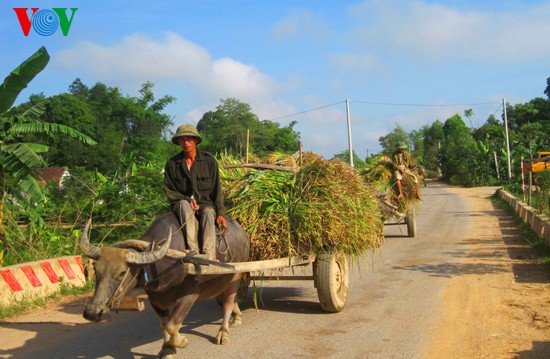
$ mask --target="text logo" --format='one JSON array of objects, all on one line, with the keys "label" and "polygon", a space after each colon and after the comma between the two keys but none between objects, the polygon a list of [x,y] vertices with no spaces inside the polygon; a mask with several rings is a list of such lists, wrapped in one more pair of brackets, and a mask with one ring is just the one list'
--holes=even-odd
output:
[{"label": "text logo", "polygon": [[66,8],[57,8],[47,9],[31,8],[32,12],[29,17],[27,10],[30,8],[13,8],[16,14],[23,32],[24,36],[28,36],[31,28],[32,27],[36,33],[42,36],[52,36],[60,27],[64,36],[67,36],[76,12],[79,8],[70,8],[71,12],[70,19],[67,15]]}]

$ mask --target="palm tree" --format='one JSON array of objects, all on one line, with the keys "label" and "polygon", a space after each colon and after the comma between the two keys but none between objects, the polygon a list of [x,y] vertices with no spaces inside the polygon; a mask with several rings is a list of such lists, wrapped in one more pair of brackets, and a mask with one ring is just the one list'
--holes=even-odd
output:
[{"label": "palm tree", "polygon": [[48,147],[40,144],[24,142],[20,136],[28,134],[64,135],[72,137],[90,145],[97,144],[94,140],[80,132],[70,127],[58,124],[43,122],[40,117],[44,111],[43,104],[36,104],[22,114],[16,115],[8,112],[19,94],[35,76],[43,70],[49,61],[49,55],[44,47],[42,47],[7,76],[0,87],[0,240],[4,246],[0,253],[0,266],[3,251],[9,246],[4,229],[4,205],[7,198],[21,204],[29,213],[33,214],[31,203],[42,203],[44,199],[44,193],[37,180],[38,175],[35,169],[44,165],[44,161],[40,154],[47,151]]}]

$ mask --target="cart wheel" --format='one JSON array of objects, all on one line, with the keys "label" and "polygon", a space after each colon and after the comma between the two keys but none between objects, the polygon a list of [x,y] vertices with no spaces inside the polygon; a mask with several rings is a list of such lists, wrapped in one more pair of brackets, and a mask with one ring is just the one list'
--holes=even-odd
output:
[{"label": "cart wheel", "polygon": [[406,215],[406,220],[408,237],[415,237],[416,235],[416,215],[414,207],[411,207],[408,211]]},{"label": "cart wheel", "polygon": [[333,253],[325,253],[318,255],[314,263],[315,283],[321,307],[324,311],[334,313],[339,312],[344,308],[347,298],[349,286],[349,279],[347,259],[344,255],[332,252]]},{"label": "cart wheel", "polygon": [[[250,273],[245,273],[245,275],[241,279],[239,287],[237,291],[236,300],[236,302],[240,305],[245,301],[247,297],[248,289],[250,282]],[[225,299],[225,292],[222,292],[215,298],[217,302],[222,307]]]}]

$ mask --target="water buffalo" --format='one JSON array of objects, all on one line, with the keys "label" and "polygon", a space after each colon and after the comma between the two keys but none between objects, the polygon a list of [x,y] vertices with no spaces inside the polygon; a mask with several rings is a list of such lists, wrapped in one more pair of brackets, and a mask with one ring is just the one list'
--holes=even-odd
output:
[{"label": "water buffalo", "polygon": [[[165,340],[158,358],[172,358],[176,352],[176,348],[185,348],[189,340],[178,332],[195,301],[212,298],[225,293],[225,299],[223,303],[223,321],[216,337],[217,344],[225,344],[229,342],[228,329],[229,325],[241,325],[242,314],[235,299],[242,273],[215,275],[189,275],[180,260],[166,256],[168,248],[179,251],[185,251],[184,238],[177,219],[172,213],[165,213],[156,219],[139,241],[126,241],[118,243],[113,246],[100,248],[91,244],[88,238],[89,222],[83,231],[80,243],[81,250],[88,257],[94,260],[96,286],[93,298],[85,305],[84,318],[93,321],[100,321],[109,310],[116,307],[119,301],[133,288],[143,288],[147,294],[153,308],[160,318],[160,325]],[[243,262],[248,260],[250,243],[247,234],[236,221],[229,219],[229,227],[223,235],[218,235],[217,246],[217,258],[222,262]],[[143,242],[151,243],[150,248],[144,248]]]}]

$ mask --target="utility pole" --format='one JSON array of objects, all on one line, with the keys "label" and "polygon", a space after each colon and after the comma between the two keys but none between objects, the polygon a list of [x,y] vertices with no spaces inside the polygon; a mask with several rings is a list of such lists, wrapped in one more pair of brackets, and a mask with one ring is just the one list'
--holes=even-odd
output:
[{"label": "utility pole", "polygon": [[504,97],[502,101],[503,105],[503,111],[505,128],[506,144],[507,150],[507,154],[508,174],[508,182],[511,182],[512,175],[511,174],[511,166],[510,151],[509,136],[508,125],[506,107],[506,102]]},{"label": "utility pole", "polygon": [[250,131],[251,130],[247,129],[246,134],[246,156],[245,163],[249,164],[249,149],[250,135]]},{"label": "utility pole", "polygon": [[349,151],[350,161],[350,165],[352,168],[354,167],[353,156],[352,142],[351,129],[350,116],[349,99],[346,99],[346,105],[347,119],[348,139]]},{"label": "utility pole", "polygon": [[500,180],[499,168],[498,164],[498,160],[496,151],[493,151],[494,156],[495,166],[497,178],[497,180]]}]

